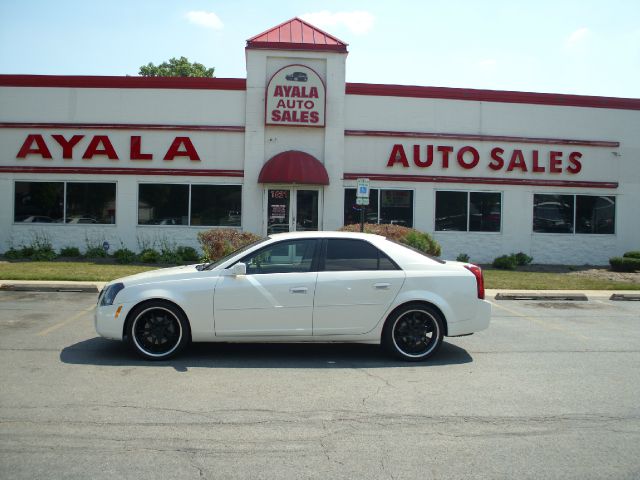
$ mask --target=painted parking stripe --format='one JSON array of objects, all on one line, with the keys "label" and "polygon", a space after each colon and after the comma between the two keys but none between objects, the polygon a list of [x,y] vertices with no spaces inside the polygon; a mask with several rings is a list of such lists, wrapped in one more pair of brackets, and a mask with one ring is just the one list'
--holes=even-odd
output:
[{"label": "painted parking stripe", "polygon": [[95,309],[95,306],[91,306],[62,322],[60,322],[37,333],[38,336],[44,336],[65,326],[81,318],[90,312]]}]

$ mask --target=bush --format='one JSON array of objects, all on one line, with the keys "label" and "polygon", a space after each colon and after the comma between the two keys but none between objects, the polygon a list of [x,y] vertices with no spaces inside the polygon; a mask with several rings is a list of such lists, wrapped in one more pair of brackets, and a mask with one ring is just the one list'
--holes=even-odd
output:
[{"label": "bush", "polygon": [[470,260],[470,256],[465,253],[461,253],[456,257],[456,261],[468,263]]},{"label": "bush", "polygon": [[22,251],[14,248],[15,247],[11,247],[11,248],[3,253],[4,257],[9,260],[16,260],[21,259],[23,258],[22,253]]},{"label": "bush", "polygon": [[[430,255],[437,256],[441,256],[441,246],[427,233],[418,231],[418,230],[397,225],[385,224],[364,224],[364,232],[381,235],[391,240],[410,246]],[[353,224],[347,225],[339,229],[339,231],[360,232],[360,224]]]},{"label": "bush", "polygon": [[136,254],[132,251],[124,247],[114,251],[113,255],[116,261],[121,264],[128,264],[133,263],[136,259]]},{"label": "bush", "polygon": [[176,265],[182,263],[181,257],[173,250],[162,250],[158,258],[158,263]]},{"label": "bush", "polygon": [[65,247],[60,250],[60,256],[63,257],[81,257],[81,253],[77,247]]},{"label": "bush", "polygon": [[524,266],[529,264],[532,262],[533,258],[522,252],[520,252],[516,254],[512,254],[512,256],[514,256],[516,263],[519,266]]},{"label": "bush", "polygon": [[625,252],[623,255],[623,257],[627,258],[631,258],[640,259],[640,251],[628,251],[630,252]]},{"label": "bush", "polygon": [[158,263],[160,254],[157,250],[150,248],[146,248],[140,252],[139,257],[140,261],[144,263]]},{"label": "bush", "polygon": [[233,229],[212,229],[198,233],[198,240],[204,253],[205,260],[210,261],[216,261],[244,246],[259,240],[263,238],[250,232],[243,232]]},{"label": "bush", "polygon": [[188,246],[180,246],[176,248],[175,253],[180,257],[182,262],[199,261],[200,257],[198,253],[195,248]]},{"label": "bush", "polygon": [[609,262],[613,271],[622,272],[629,272],[640,271],[640,258],[626,257],[614,257],[609,259]]},{"label": "bush", "polygon": [[516,255],[502,255],[502,256],[495,258],[493,262],[493,267],[498,269],[509,270],[515,270],[517,265]]},{"label": "bush", "polygon": [[106,258],[107,254],[105,250],[100,246],[91,246],[93,247],[88,247],[86,251],[84,256],[87,258]]}]

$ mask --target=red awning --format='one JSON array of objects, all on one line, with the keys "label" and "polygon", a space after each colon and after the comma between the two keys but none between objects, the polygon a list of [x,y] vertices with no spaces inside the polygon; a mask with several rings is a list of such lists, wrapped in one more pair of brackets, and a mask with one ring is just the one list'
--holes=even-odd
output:
[{"label": "red awning", "polygon": [[300,184],[329,185],[329,178],[327,172],[323,164],[312,155],[299,151],[292,150],[280,153],[271,158],[263,167],[259,175],[258,183],[277,183]]}]

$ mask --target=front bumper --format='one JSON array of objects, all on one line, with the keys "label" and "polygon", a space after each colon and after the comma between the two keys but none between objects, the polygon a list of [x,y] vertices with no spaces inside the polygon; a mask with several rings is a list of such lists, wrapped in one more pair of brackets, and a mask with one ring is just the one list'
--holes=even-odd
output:
[{"label": "front bumper", "polygon": [[[116,303],[112,304],[114,305],[103,306],[98,305],[95,311],[94,324],[96,331],[100,336],[111,339],[122,340],[123,338],[123,329],[126,318],[133,304]],[[117,310],[121,306],[123,306],[117,318],[115,317]]]},{"label": "front bumper", "polygon": [[478,300],[478,302],[475,316],[469,319],[462,321],[448,324],[448,336],[452,336],[467,335],[482,330],[486,329],[489,327],[491,316],[491,304],[485,300]]}]

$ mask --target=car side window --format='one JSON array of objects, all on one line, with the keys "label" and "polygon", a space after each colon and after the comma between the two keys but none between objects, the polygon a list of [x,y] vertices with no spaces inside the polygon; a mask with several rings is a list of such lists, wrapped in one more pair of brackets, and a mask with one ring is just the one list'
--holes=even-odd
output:
[{"label": "car side window", "polygon": [[398,270],[397,266],[389,257],[367,241],[348,239],[328,239],[324,264],[324,271],[351,271],[374,270]]},{"label": "car side window", "polygon": [[280,242],[266,247],[243,257],[240,261],[247,265],[247,275],[262,274],[306,272],[312,271],[315,249],[318,241],[312,239],[304,240],[305,239]]}]

